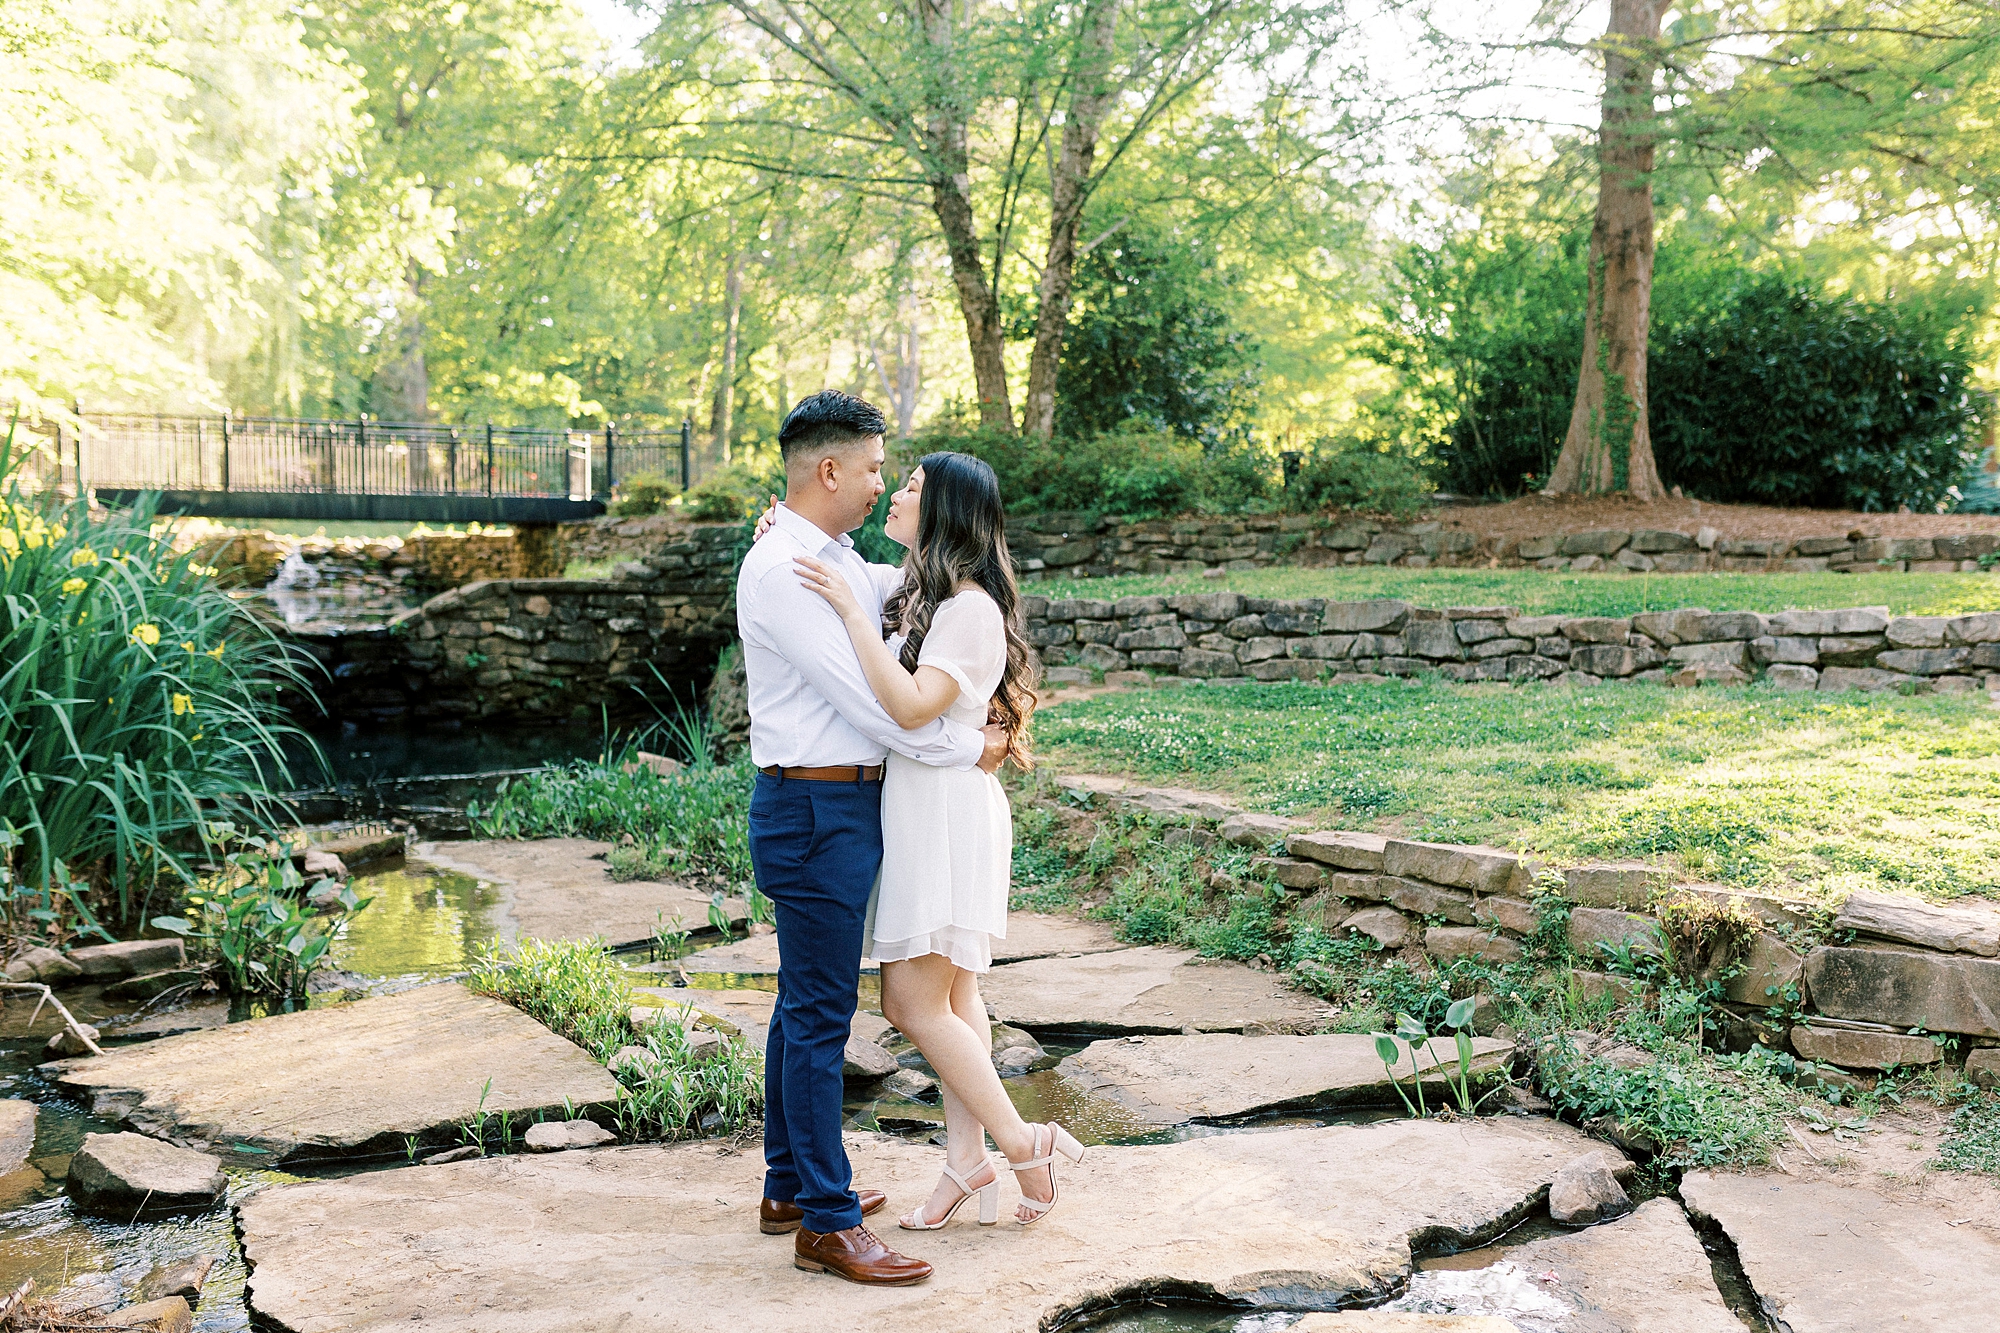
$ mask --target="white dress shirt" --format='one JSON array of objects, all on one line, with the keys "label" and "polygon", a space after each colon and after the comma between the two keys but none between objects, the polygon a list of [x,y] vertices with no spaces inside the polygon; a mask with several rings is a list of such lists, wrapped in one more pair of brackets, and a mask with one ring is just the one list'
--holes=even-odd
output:
[{"label": "white dress shirt", "polygon": [[975,767],[984,752],[984,736],[976,729],[943,717],[913,731],[899,728],[874,696],[842,620],[829,603],[801,582],[794,556],[813,556],[839,571],[879,629],[882,604],[900,572],[863,561],[848,536],[830,537],[812,522],[779,503],[772,526],[746,556],[737,579],[737,613],[747,678],[751,753],[756,766],[802,767],[881,763],[891,749],[911,759],[938,767]]}]

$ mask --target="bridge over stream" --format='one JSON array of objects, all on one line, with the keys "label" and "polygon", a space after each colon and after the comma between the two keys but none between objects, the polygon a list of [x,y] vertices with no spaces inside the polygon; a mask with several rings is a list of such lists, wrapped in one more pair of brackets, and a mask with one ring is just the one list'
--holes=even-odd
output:
[{"label": "bridge over stream", "polygon": [[581,430],[353,420],[178,416],[85,413],[82,428],[56,432],[57,481],[66,489],[93,490],[102,504],[130,504],[144,492],[159,492],[162,511],[211,518],[454,523],[549,524],[598,517],[616,486],[638,475],[656,475],[686,486],[699,480],[703,461],[694,457],[689,423],[674,431]]}]

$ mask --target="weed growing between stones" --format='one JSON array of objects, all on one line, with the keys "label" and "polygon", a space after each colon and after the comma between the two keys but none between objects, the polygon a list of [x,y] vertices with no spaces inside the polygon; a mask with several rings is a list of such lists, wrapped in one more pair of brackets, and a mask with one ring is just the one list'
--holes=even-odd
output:
[{"label": "weed growing between stones", "polygon": [[630,986],[619,964],[606,953],[601,940],[559,941],[526,940],[474,962],[467,983],[472,990],[510,1003],[558,1034],[604,1061],[630,1038]]},{"label": "weed growing between stones", "polygon": [[630,1141],[672,1141],[752,1128],[763,1106],[761,1059],[745,1042],[733,1039],[698,1046],[692,1029],[667,1021],[651,1023],[641,1032],[631,1023],[631,989],[621,966],[594,940],[548,942],[528,940],[476,962],[467,983],[472,989],[514,1005],[607,1065],[626,1091],[615,1110],[619,1132]]},{"label": "weed growing between stones", "polygon": [[1933,1162],[1938,1169],[1985,1174],[2000,1177],[2000,1093],[1988,1092],[1971,1098],[1953,1112],[1946,1138]]}]

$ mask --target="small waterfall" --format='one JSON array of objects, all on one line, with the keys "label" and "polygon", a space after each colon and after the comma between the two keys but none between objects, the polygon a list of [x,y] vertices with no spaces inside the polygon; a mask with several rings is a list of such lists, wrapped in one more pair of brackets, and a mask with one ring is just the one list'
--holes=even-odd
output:
[{"label": "small waterfall", "polygon": [[316,588],[320,582],[320,573],[305,557],[302,551],[295,548],[286,555],[268,586],[272,591],[301,591]]},{"label": "small waterfall", "polygon": [[377,627],[398,611],[416,603],[415,590],[403,580],[384,572],[375,562],[368,560],[359,545],[343,539],[330,544],[310,540],[287,551],[262,594],[289,626],[315,633],[333,633]]}]

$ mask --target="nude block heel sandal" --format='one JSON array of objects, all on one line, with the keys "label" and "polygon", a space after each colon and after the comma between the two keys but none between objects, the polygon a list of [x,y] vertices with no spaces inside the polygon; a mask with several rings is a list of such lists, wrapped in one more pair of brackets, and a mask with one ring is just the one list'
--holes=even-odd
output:
[{"label": "nude block heel sandal", "polygon": [[[966,1178],[947,1165],[942,1168],[943,1175],[954,1183],[961,1193],[937,1222],[924,1222],[922,1206],[900,1219],[898,1225],[904,1229],[928,1231],[941,1229],[948,1224],[963,1205],[975,1196],[979,1199],[978,1223],[983,1226],[996,1225],[998,1218],[999,1180],[996,1171],[993,1179],[983,1186],[973,1187]],[[992,1160],[988,1159],[983,1165],[990,1168]],[[980,1168],[975,1168],[973,1175],[978,1174]]]},{"label": "nude block heel sandal", "polygon": [[1041,1131],[1047,1129],[1052,1133],[1048,1151],[1026,1162],[1009,1165],[1016,1173],[1046,1166],[1050,1168],[1051,1198],[1046,1202],[1038,1202],[1023,1195],[1018,1203],[1033,1213],[1033,1217],[1019,1223],[1023,1226],[1031,1225],[1046,1216],[1055,1206],[1059,1196],[1053,1163],[1058,1153],[1073,1165],[1080,1164],[1084,1156],[1084,1148],[1062,1125],[1052,1124],[1031,1125],[1037,1145],[1041,1140]]}]

